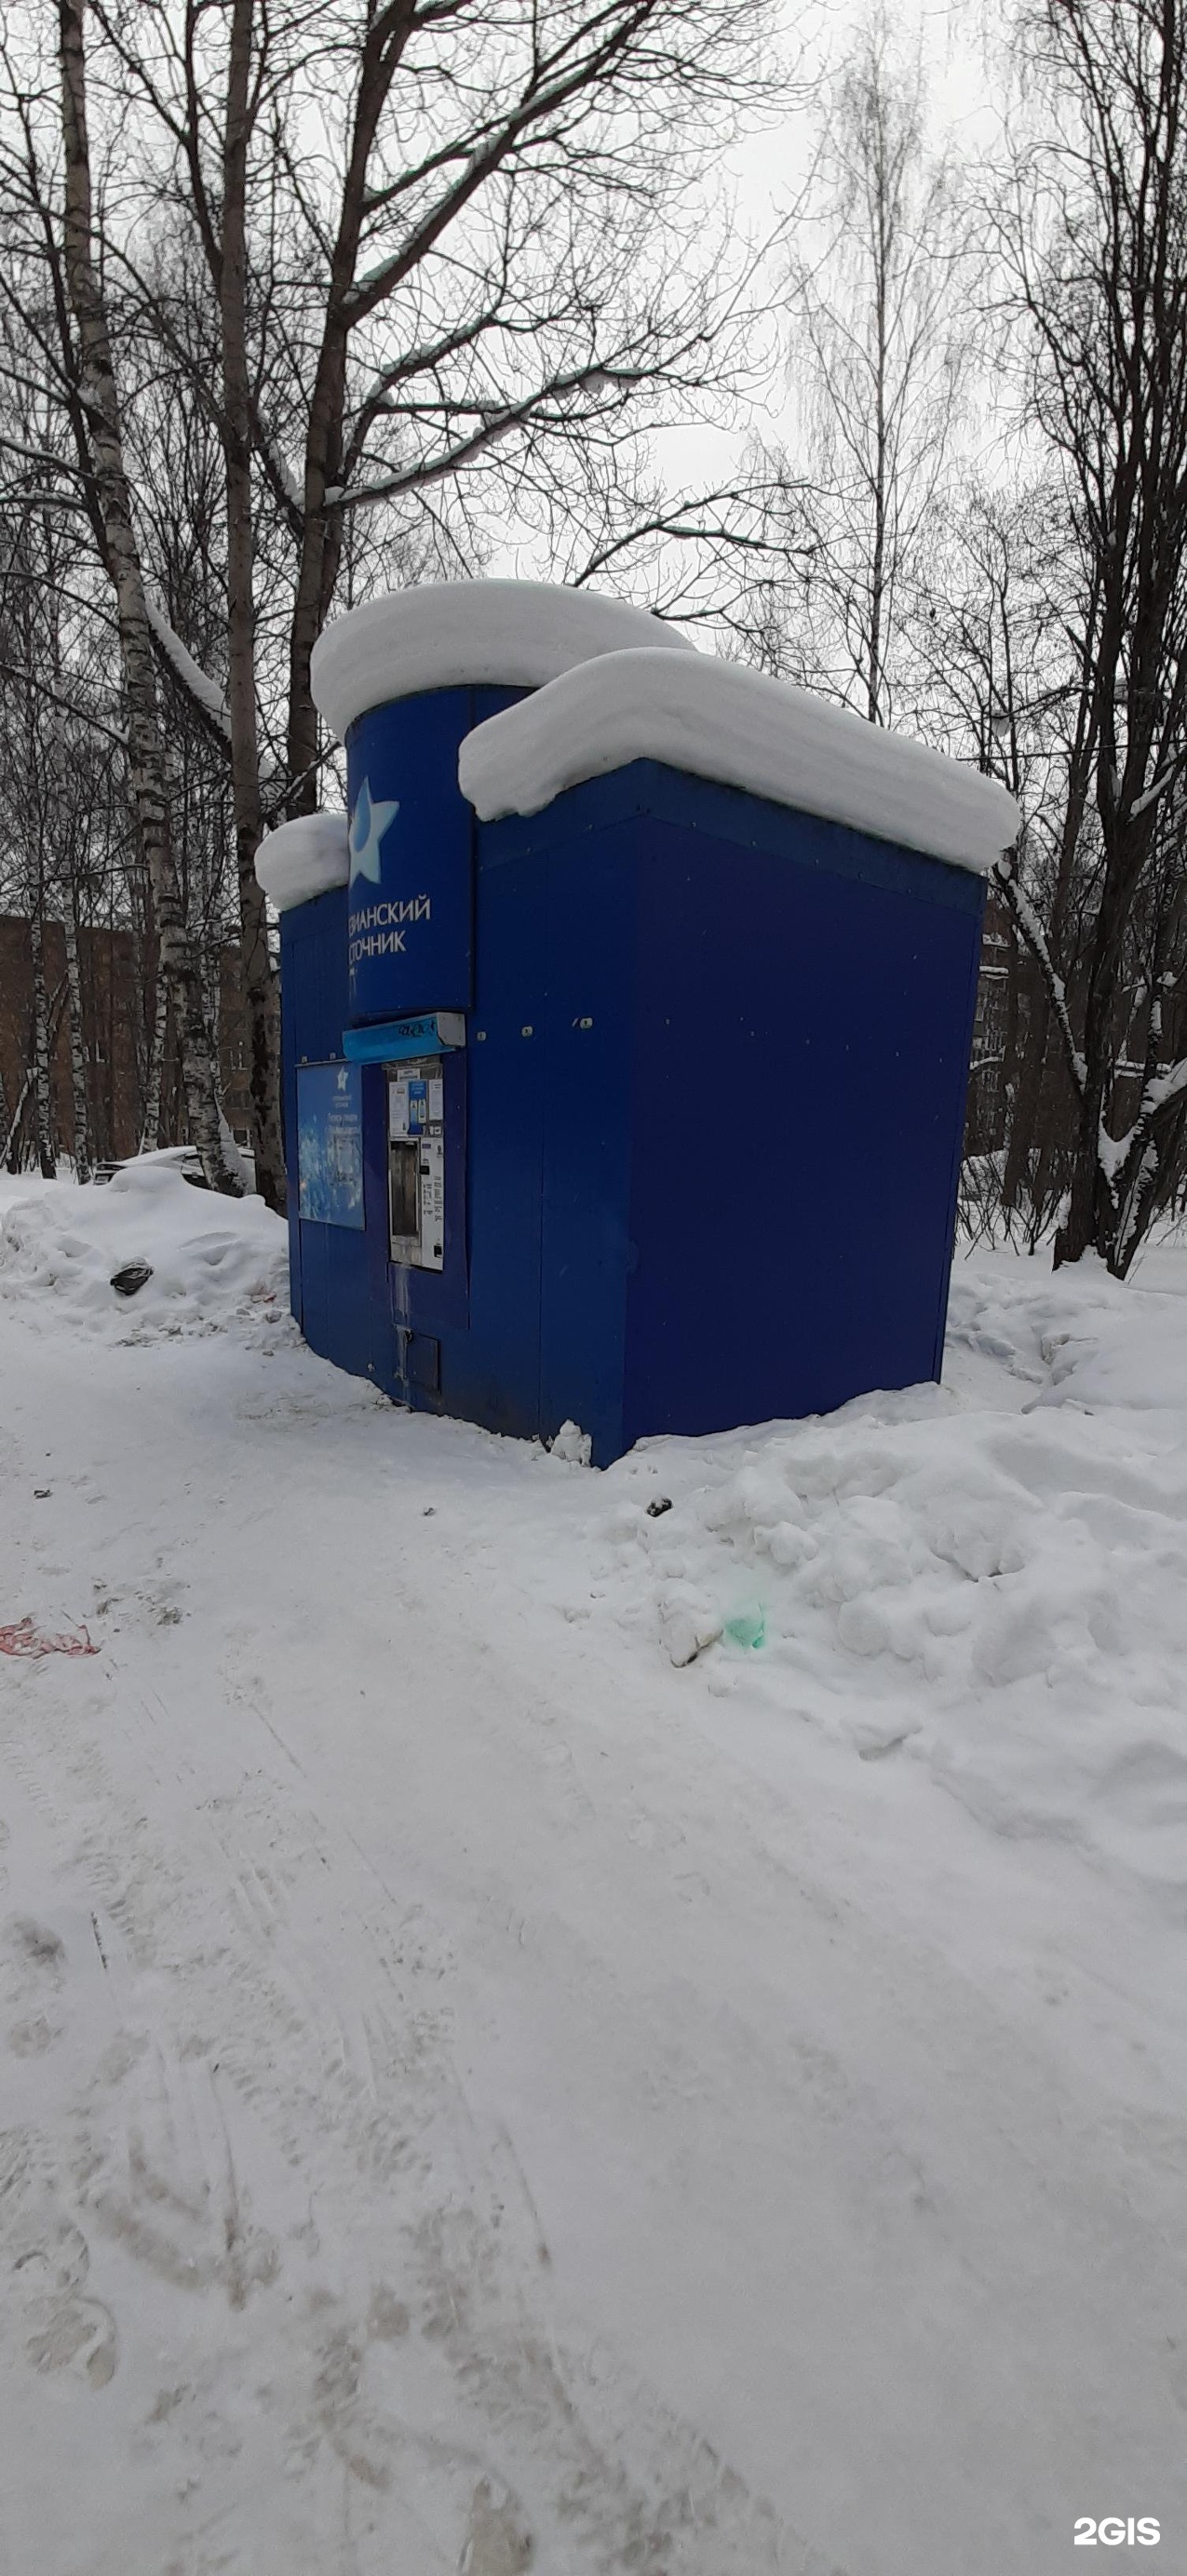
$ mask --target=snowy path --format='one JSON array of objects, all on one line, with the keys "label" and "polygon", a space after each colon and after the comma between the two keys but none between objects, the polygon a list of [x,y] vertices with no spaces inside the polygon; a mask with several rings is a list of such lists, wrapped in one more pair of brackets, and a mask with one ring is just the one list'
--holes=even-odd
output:
[{"label": "snowy path", "polygon": [[207,1340],[104,1346],[0,1315],[5,1617],[89,1621],[99,1657],[0,1664],[0,1987],[4,2576],[415,2576],[646,2570],[653,2576],[1042,2576],[1069,2565],[1074,2515],[1158,2514],[1163,2568],[1187,2568],[1187,2018],[1178,1930],[1068,1852],[996,1842],[928,1779],[842,1749],[644,1654],[612,1617],[564,1615],[554,1569],[582,1558],[592,1480],[455,1427],[398,1418],[299,1350]]}]

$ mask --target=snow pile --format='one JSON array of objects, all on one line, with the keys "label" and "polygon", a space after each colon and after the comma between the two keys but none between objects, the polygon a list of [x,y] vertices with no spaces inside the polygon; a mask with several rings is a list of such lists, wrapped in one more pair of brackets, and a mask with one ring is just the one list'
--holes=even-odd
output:
[{"label": "snow pile", "polygon": [[279,913],[349,882],[348,818],[344,813],[320,812],[284,823],[263,837],[256,854],[255,869],[257,880]]},{"label": "snow pile", "polygon": [[401,697],[452,686],[489,684],[535,688],[578,663],[631,648],[668,648],[693,656],[695,647],[651,614],[612,597],[552,584],[494,580],[427,584],[366,602],[330,623],[314,650],[311,669],[313,697],[328,725],[341,739],[360,714]]},{"label": "snow pile", "polygon": [[[809,1720],[871,1759],[903,1748],[1000,1831],[1055,1835],[1182,1894],[1187,1876],[1187,1296],[1113,1283],[1096,1264],[1053,1276],[1044,1263],[987,1257],[958,1265],[949,1335],[950,1384],[861,1399],[832,1416],[690,1442],[650,1442],[605,1477],[616,1498],[597,1526],[624,1609],[678,1666],[694,1661],[717,1691],[751,1690],[785,1719]],[[663,1495],[673,1507],[651,1518],[645,1504]]]},{"label": "snow pile", "polygon": [[[194,1187],[181,1176],[179,1151],[145,1156],[117,1172],[107,1185],[80,1189],[63,1182],[11,1199],[0,1223],[0,1297],[20,1302],[31,1315],[51,1300],[54,1313],[85,1329],[139,1339],[260,1324],[272,1330],[287,1320],[287,1228],[255,1195],[236,1201]],[[113,1275],[134,1264],[147,1264],[153,1275],[128,1298],[111,1286]]]},{"label": "snow pile", "polygon": [[710,656],[622,650],[567,671],[531,698],[489,719],[466,738],[459,756],[460,786],[483,819],[538,812],[566,788],[641,758],[653,759],[986,874],[1020,829],[1020,814],[1004,787],[966,765],[864,721],[808,691]]},{"label": "snow pile", "polygon": [[1014,1377],[1029,1380],[1041,1405],[1081,1406],[1094,1412],[1130,1409],[1140,1415],[1159,1414],[1160,1426],[1141,1420],[1132,1427],[1139,1442],[1187,1437],[1187,1255],[1174,1244],[1149,1248],[1128,1283],[1119,1283],[1092,1257],[1054,1274],[1045,1253],[1033,1261],[982,1253],[959,1262],[954,1273],[948,1328],[949,1349],[1004,1364]]}]

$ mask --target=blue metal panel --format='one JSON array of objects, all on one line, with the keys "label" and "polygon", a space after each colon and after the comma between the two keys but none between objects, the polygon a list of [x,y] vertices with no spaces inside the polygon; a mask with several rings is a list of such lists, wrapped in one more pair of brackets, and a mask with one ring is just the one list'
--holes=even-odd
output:
[{"label": "blue metal panel", "polygon": [[607,1463],[620,1453],[628,1274],[634,1253],[627,1234],[630,1170],[632,1026],[636,965],[633,833],[602,831],[549,852],[547,886],[547,989],[541,1276],[540,1431],[549,1439],[568,1418],[592,1435],[595,1464]]},{"label": "blue metal panel", "polygon": [[366,1213],[366,1266],[370,1343],[368,1373],[378,1388],[392,1400],[402,1400],[403,1391],[398,1381],[391,1305],[388,1210],[386,1078],[380,1065],[362,1066],[363,1098],[364,1186]]},{"label": "blue metal panel", "polygon": [[301,1223],[299,1232],[300,1248],[301,1310],[298,1320],[306,1340],[313,1349],[323,1356],[332,1357],[330,1338],[327,1251],[330,1231],[324,1226]]},{"label": "blue metal panel", "polygon": [[283,1032],[287,1057],[291,1048],[294,1062],[330,1060],[341,1053],[341,1031],[347,1014],[346,933],[346,891],[339,888],[282,914],[280,923]]},{"label": "blue metal panel", "polygon": [[[721,842],[845,878],[915,896],[922,903],[953,908],[980,922],[984,904],[984,881],[968,870],[752,795],[646,759],[567,790],[536,816],[507,818],[481,826],[480,845],[487,865],[561,845],[571,848],[587,833],[626,826],[644,814]],[[728,875],[709,896],[714,918],[724,923],[730,919]],[[745,924],[734,920],[731,937],[745,936]]]},{"label": "blue metal panel", "polygon": [[[871,1386],[905,1384],[939,1372],[984,887],[972,873],[648,762],[567,792],[541,815],[485,826],[479,840],[484,880],[546,852],[550,885],[540,1426],[549,1433],[567,1411],[593,1431],[599,1461],[651,1430],[694,1431],[830,1407]],[[567,1078],[562,1032],[587,1016],[591,1089]],[[628,1128],[634,1136],[629,1231],[613,1210]],[[626,1357],[620,1339],[623,1277],[630,1277]]]},{"label": "blue metal panel", "polygon": [[472,852],[475,815],[457,785],[459,742],[472,727],[525,692],[462,688],[431,691],[376,708],[359,719],[347,732],[351,849],[348,923],[350,1004],[346,1017],[355,1022],[443,1009],[466,1009],[472,998]]},{"label": "blue metal panel", "polygon": [[364,1235],[338,1227],[301,1220],[302,1311],[300,1321],[305,1340],[315,1352],[351,1374],[370,1375],[371,1309],[367,1291]]},{"label": "blue metal panel", "polygon": [[[638,822],[640,971],[634,1074],[634,1160],[630,1225],[641,1255],[629,1292],[625,1439],[665,1430],[689,1433],[831,1409],[860,1391],[916,1383],[938,1371],[984,887],[954,869],[974,901],[922,900],[913,858],[897,872],[888,844],[862,849],[862,836],[790,816],[781,861],[651,817]],[[839,841],[848,865],[832,867]]]},{"label": "blue metal panel", "polygon": [[540,1273],[546,976],[544,862],[528,857],[506,867],[479,867],[476,908],[478,975],[476,1006],[470,1025],[468,1176],[470,1243],[470,1331],[442,1344],[442,1401],[445,1407],[496,1430],[532,1437],[540,1424]]}]

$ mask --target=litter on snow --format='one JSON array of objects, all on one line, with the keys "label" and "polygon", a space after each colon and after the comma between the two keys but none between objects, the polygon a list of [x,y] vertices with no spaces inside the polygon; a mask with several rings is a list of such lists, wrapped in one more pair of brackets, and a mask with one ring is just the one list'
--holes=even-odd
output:
[{"label": "litter on snow", "polygon": [[0,1655],[36,1660],[52,1654],[71,1656],[97,1655],[101,1649],[92,1642],[85,1626],[72,1633],[49,1634],[38,1629],[32,1617],[28,1616],[15,1623],[0,1624]]}]

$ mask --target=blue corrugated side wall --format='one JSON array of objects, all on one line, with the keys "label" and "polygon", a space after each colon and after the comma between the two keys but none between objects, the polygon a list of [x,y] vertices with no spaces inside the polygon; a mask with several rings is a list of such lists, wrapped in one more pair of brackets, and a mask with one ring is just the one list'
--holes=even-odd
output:
[{"label": "blue corrugated side wall", "polygon": [[[624,1441],[667,1430],[695,1432],[831,1410],[857,1393],[915,1383],[940,1375],[984,891],[979,880],[800,816],[776,867],[769,854],[652,816],[639,824],[639,1000],[635,1038],[631,1235],[639,1250],[629,1289]],[[678,1131],[696,1139],[691,1178],[671,1149]],[[959,901],[938,900],[935,880],[956,877]],[[746,925],[741,946],[723,913]]]},{"label": "blue corrugated side wall", "polygon": [[[985,888],[973,874],[653,763],[641,762],[562,794],[542,815],[484,826],[479,836],[480,885],[532,881],[547,965],[534,968],[549,1038],[540,1073],[543,1163],[539,1427],[547,1437],[570,1412],[591,1431],[600,1463],[650,1432],[692,1432],[829,1409],[857,1393],[939,1375]],[[514,1012],[509,1011],[504,1066],[514,1081]],[[476,1120],[483,1079],[476,1056],[471,1071]],[[516,993],[529,1021],[530,978]]]},{"label": "blue corrugated side wall", "polygon": [[621,1443],[630,1160],[631,1012],[635,852],[629,835],[604,832],[536,850],[524,835],[479,833],[477,884],[477,990],[469,1043],[470,1332],[442,1346],[444,1402],[497,1430],[552,1434],[568,1414],[593,1433],[600,1454],[616,1455]]}]

